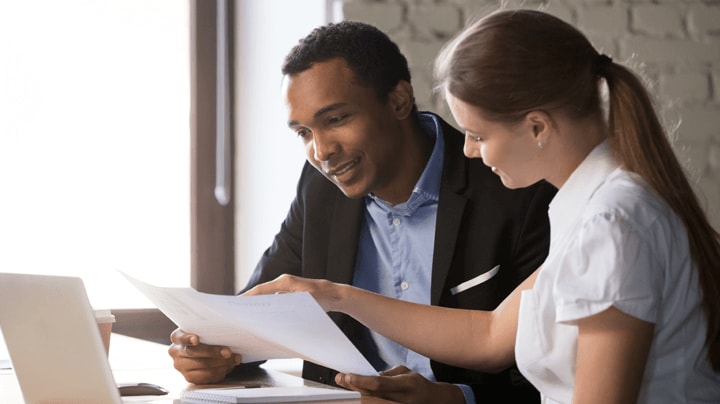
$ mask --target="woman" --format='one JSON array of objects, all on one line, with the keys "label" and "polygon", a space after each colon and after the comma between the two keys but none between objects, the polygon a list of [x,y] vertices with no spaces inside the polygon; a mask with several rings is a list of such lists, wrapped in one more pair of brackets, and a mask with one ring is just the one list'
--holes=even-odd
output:
[{"label": "woman", "polygon": [[[560,189],[550,207],[551,245],[546,262],[493,312],[463,311],[409,304],[330,282],[284,277],[256,288],[251,294],[310,290],[326,310],[346,312],[371,328],[435,360],[459,366],[493,371],[505,368],[516,360],[521,371],[540,391],[546,403],[675,403],[720,401],[720,236],[709,224],[671,148],[644,86],[630,70],[598,53],[578,30],[551,15],[536,11],[518,10],[496,12],[468,27],[441,52],[436,67],[439,85],[455,118],[466,134],[465,155],[483,159],[510,188],[524,187],[544,179]],[[358,390],[378,380],[354,375],[338,375],[338,384]],[[602,86],[607,85],[608,100],[605,114],[600,94]]]}]

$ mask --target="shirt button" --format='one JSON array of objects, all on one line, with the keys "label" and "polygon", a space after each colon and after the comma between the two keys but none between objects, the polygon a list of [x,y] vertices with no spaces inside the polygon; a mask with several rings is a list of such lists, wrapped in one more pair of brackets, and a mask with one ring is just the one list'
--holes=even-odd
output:
[{"label": "shirt button", "polygon": [[393,224],[393,225],[397,226],[400,225],[401,220],[398,218],[394,218],[392,222]]},{"label": "shirt button", "polygon": [[409,286],[408,282],[404,281],[400,284],[402,290],[406,290],[410,287]]}]

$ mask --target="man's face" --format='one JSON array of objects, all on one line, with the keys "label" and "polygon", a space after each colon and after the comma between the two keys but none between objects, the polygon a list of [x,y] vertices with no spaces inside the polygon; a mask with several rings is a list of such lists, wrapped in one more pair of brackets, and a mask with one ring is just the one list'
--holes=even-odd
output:
[{"label": "man's face", "polygon": [[393,183],[397,181],[401,167],[404,141],[400,129],[400,122],[393,106],[393,97],[387,102],[382,102],[371,88],[363,87],[355,81],[353,74],[342,57],[314,64],[310,69],[295,75],[286,76],[283,85],[283,92],[288,113],[288,126],[303,140],[309,162],[335,184],[349,197],[356,198],[372,193],[384,199],[383,194],[393,195]]}]

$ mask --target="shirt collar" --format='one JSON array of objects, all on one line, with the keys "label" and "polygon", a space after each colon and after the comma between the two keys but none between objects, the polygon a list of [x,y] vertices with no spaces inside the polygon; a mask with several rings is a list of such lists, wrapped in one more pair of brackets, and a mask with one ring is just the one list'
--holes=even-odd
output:
[{"label": "shirt collar", "polygon": [[611,172],[618,168],[619,164],[614,157],[606,139],[594,148],[570,176],[565,183],[558,191],[549,206],[549,216],[551,227],[551,244],[555,243],[558,236],[566,233],[575,222],[594,193],[600,186]]},{"label": "shirt collar", "polygon": [[393,206],[373,195],[368,195],[367,202],[374,201],[384,209],[396,214],[406,215],[410,215],[419,207],[428,201],[437,202],[439,199],[439,194],[444,156],[444,141],[442,128],[439,120],[435,115],[426,113],[418,113],[418,120],[422,131],[435,139],[434,146],[432,152],[424,170],[415,186],[411,195],[407,201]]}]

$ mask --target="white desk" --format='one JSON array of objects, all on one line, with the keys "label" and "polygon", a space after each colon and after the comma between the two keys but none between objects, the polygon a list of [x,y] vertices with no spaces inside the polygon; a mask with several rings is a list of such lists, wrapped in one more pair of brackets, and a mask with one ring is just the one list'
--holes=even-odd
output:
[{"label": "white desk", "polygon": [[[117,384],[140,382],[158,384],[171,392],[165,396],[157,396],[125,397],[123,401],[165,404],[179,404],[179,398],[184,390],[244,384],[283,385],[283,386],[306,385],[319,386],[319,384],[301,378],[302,361],[298,359],[271,360],[262,365],[256,372],[250,372],[239,379],[219,385],[197,385],[189,384],[178,371],[174,369],[171,357],[167,353],[168,346],[116,334],[111,335],[109,361]],[[18,383],[12,370],[0,370],[0,404],[23,404],[22,396]],[[362,398],[362,404],[384,404],[390,401],[373,398]]]},{"label": "white desk", "polygon": [[[137,339],[117,334],[111,334],[109,361],[117,384],[142,382],[153,383],[161,386],[171,391],[167,396],[124,398],[125,401],[136,401],[146,403],[175,403],[184,390],[211,387],[192,385],[185,381],[181,374],[174,369],[171,357],[167,353],[168,346]],[[301,372],[302,361],[298,359],[288,359],[286,360],[273,360],[263,365],[264,371],[261,377],[266,377],[266,383],[279,383],[285,385],[302,385],[305,381],[299,377]],[[21,391],[12,369],[0,369],[0,403],[7,404],[23,404]]]}]

